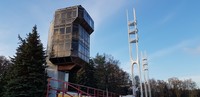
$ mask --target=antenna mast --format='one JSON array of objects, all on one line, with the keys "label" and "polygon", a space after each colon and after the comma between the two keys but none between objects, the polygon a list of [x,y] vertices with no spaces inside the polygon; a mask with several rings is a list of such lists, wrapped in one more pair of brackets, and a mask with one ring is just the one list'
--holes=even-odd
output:
[{"label": "antenna mast", "polygon": [[142,58],[142,65],[143,69],[141,70],[143,70],[144,84],[145,93],[145,97],[148,97],[147,90],[147,80],[146,71],[148,70],[147,67],[147,59],[145,55],[144,56],[142,52],[141,54]]},{"label": "antenna mast", "polygon": [[[143,97],[143,90],[142,85],[141,72],[139,59],[138,48],[138,32],[137,25],[136,16],[135,9],[133,9],[133,15],[134,19],[133,21],[129,21],[128,12],[127,10],[127,18],[128,34],[129,50],[131,65],[131,69],[132,81],[132,85],[133,97],[136,97],[136,90],[137,92],[136,84],[134,76],[134,65],[137,65],[139,74],[140,84],[140,88],[141,96],[139,97]],[[135,47],[135,51],[136,57],[134,60],[133,55],[132,49],[133,51],[133,46]]]},{"label": "antenna mast", "polygon": [[[148,67],[147,56],[146,52],[145,52],[142,58],[143,69],[144,75],[144,81],[145,79],[144,83],[145,89],[145,93],[146,97],[147,97],[147,91],[150,92],[148,93],[149,97],[151,97],[151,89],[149,81],[149,75],[148,71],[149,71]],[[147,84],[148,90],[146,87]]]}]

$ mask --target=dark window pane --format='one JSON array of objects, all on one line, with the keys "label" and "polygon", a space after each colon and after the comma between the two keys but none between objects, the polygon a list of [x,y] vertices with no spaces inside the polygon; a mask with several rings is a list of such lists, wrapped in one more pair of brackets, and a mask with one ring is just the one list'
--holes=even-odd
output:
[{"label": "dark window pane", "polygon": [[78,42],[74,40],[73,39],[72,46],[73,52],[74,50],[78,51]]},{"label": "dark window pane", "polygon": [[73,38],[78,39],[78,31],[79,29],[77,24],[74,24],[73,27],[73,34],[72,32]]},{"label": "dark window pane", "polygon": [[76,11],[73,11],[72,13],[73,17],[76,17]]},{"label": "dark window pane", "polygon": [[65,20],[61,20],[61,23],[64,24],[65,22]]},{"label": "dark window pane", "polygon": [[78,24],[74,24],[73,27],[73,32],[78,32]]},{"label": "dark window pane", "polygon": [[58,29],[54,29],[54,33],[58,33]]},{"label": "dark window pane", "polygon": [[55,21],[55,25],[58,25],[59,23],[60,14],[56,14],[55,16],[55,20],[53,21]]},{"label": "dark window pane", "polygon": [[71,31],[71,27],[66,27],[66,33],[70,33]]},{"label": "dark window pane", "polygon": [[65,28],[60,28],[60,34],[64,34],[65,32]]},{"label": "dark window pane", "polygon": [[83,10],[80,9],[79,12],[78,16],[79,14],[79,17],[83,18]]},{"label": "dark window pane", "polygon": [[61,13],[61,19],[65,19],[66,13]]},{"label": "dark window pane", "polygon": [[71,18],[72,14],[72,12],[70,11],[68,12],[67,13],[67,18]]}]

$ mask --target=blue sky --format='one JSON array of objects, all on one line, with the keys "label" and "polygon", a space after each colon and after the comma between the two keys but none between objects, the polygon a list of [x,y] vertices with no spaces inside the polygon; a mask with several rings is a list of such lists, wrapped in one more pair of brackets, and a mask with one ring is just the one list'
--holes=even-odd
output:
[{"label": "blue sky", "polygon": [[74,5],[82,5],[88,12],[94,20],[95,26],[95,30],[91,36],[91,57],[95,57],[97,53],[103,54],[104,53],[109,54],[121,62],[120,67],[130,73],[130,65],[128,47],[127,22],[126,19],[126,9],[131,14],[133,7],[135,7],[137,17],[139,33],[139,51],[147,51],[149,62],[149,73],[150,78],[161,79],[165,80],[171,77],[177,77],[181,79],[186,79],[191,78],[200,85],[200,17],[200,1],[196,0],[5,0],[0,3],[0,55],[11,56],[15,54],[18,44],[18,33],[24,38],[28,32],[31,32],[32,28],[35,24],[38,26],[38,32],[40,33],[41,39],[46,48],[47,43],[47,39],[50,23],[53,18],[54,11],[59,8],[63,8]]}]

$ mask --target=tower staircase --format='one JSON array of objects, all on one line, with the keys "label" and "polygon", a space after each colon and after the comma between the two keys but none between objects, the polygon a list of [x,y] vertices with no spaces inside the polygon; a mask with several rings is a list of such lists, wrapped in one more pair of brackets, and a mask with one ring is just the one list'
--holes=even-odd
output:
[{"label": "tower staircase", "polygon": [[94,88],[86,86],[81,85],[68,82],[64,81],[51,78],[48,79],[47,92],[46,97],[119,97],[119,95],[115,93],[110,92],[99,89]]}]

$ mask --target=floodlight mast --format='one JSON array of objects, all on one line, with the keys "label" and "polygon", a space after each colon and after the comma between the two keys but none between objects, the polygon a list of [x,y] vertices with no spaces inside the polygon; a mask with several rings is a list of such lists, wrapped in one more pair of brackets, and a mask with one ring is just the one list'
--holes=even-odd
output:
[{"label": "floodlight mast", "polygon": [[[143,97],[142,81],[141,76],[141,72],[139,59],[138,48],[138,34],[137,23],[136,18],[135,9],[133,9],[133,15],[134,19],[133,21],[129,21],[128,12],[127,10],[127,18],[128,34],[129,50],[130,59],[131,63],[131,71],[132,81],[132,85],[133,97],[136,97],[136,84],[134,76],[134,65],[137,65],[139,74],[140,84],[140,88],[141,96],[139,97]],[[133,55],[133,51],[132,53],[133,47],[134,46],[135,46],[135,50],[136,58],[134,61]]]}]

